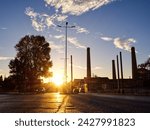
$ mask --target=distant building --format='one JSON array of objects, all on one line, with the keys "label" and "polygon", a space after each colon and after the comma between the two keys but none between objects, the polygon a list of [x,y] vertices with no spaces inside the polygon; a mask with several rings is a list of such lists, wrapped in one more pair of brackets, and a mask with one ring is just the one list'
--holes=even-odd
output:
[{"label": "distant building", "polygon": [[[131,49],[131,60],[132,74],[132,78],[126,79],[123,78],[123,75],[121,79],[117,79],[116,75],[116,71],[115,60],[112,60],[112,79],[110,79],[107,77],[91,77],[91,65],[90,52],[90,48],[87,48],[87,76],[83,79],[75,79],[73,83],[73,87],[76,88],[80,89],[82,92],[86,90],[86,92],[90,92],[109,93],[129,93],[134,94],[145,93],[150,93],[150,59],[149,57],[148,61],[143,64],[142,64],[139,66],[137,66],[136,55],[135,49],[133,46]],[[120,62],[122,60],[122,56],[121,54],[121,58]],[[118,71],[117,71],[118,73],[120,72]]]},{"label": "distant building", "polygon": [[84,78],[84,81],[86,85],[87,83],[88,91],[91,92],[96,92],[105,90],[109,88],[109,79],[106,77],[91,77],[90,79],[86,78]]}]

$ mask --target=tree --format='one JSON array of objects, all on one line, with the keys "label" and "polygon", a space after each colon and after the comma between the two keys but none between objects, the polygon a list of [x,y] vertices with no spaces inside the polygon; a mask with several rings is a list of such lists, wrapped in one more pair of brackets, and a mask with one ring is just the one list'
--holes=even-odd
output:
[{"label": "tree", "polygon": [[148,58],[146,62],[139,65],[138,66],[139,68],[143,68],[149,70],[150,70],[150,58]]},{"label": "tree", "polygon": [[3,80],[3,76],[1,74],[0,76],[0,88],[2,86]]},{"label": "tree", "polygon": [[21,39],[18,44],[16,44],[15,48],[17,52],[15,59],[11,60],[9,64],[10,72],[10,73],[14,78],[19,89],[24,89],[22,90],[31,89],[32,86],[40,81],[40,77],[48,77],[52,76],[52,74],[49,70],[50,67],[52,67],[52,62],[50,56],[51,47],[50,49],[49,44],[43,36],[32,36],[34,35],[29,36],[27,35]]}]

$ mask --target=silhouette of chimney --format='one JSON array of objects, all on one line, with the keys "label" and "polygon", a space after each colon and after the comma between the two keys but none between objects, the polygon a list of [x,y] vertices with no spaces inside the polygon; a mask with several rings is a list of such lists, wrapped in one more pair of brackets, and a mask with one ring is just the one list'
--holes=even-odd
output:
[{"label": "silhouette of chimney", "polygon": [[119,62],[118,55],[116,56],[117,62],[117,69],[118,81],[118,89],[120,93],[120,73],[119,66]]},{"label": "silhouette of chimney", "polygon": [[88,46],[87,51],[87,77],[88,79],[91,78],[91,65],[90,52],[90,48]]},{"label": "silhouette of chimney", "polygon": [[121,78],[123,81],[123,70],[122,57],[122,53],[120,51],[120,64],[121,74]]},{"label": "silhouette of chimney", "polygon": [[131,53],[132,67],[132,79],[137,79],[137,64],[136,57],[135,48],[133,46],[131,49]]},{"label": "silhouette of chimney", "polygon": [[116,78],[116,69],[115,64],[115,60],[112,60],[112,79],[115,80]]}]

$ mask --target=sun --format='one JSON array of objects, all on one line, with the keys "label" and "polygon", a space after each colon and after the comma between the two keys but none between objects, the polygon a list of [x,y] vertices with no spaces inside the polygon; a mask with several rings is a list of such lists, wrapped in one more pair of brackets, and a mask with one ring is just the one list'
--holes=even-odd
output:
[{"label": "sun", "polygon": [[62,85],[64,81],[63,80],[63,74],[59,73],[55,73],[52,78],[52,82],[56,85],[58,86]]},{"label": "sun", "polygon": [[48,83],[52,82],[53,83],[58,87],[60,87],[64,82],[63,78],[64,80],[63,76],[64,77],[62,73],[55,72],[54,74],[53,72],[53,77],[50,77],[46,78],[42,77],[41,78],[43,81],[43,83]]}]

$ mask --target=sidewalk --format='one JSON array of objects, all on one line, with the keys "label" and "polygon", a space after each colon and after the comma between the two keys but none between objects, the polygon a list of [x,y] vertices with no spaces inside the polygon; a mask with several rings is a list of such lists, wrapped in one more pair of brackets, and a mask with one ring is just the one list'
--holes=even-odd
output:
[{"label": "sidewalk", "polygon": [[136,96],[122,95],[110,95],[106,94],[92,93],[87,93],[85,94],[96,96],[108,98],[122,99],[130,100],[139,101],[150,102],[150,96]]}]

